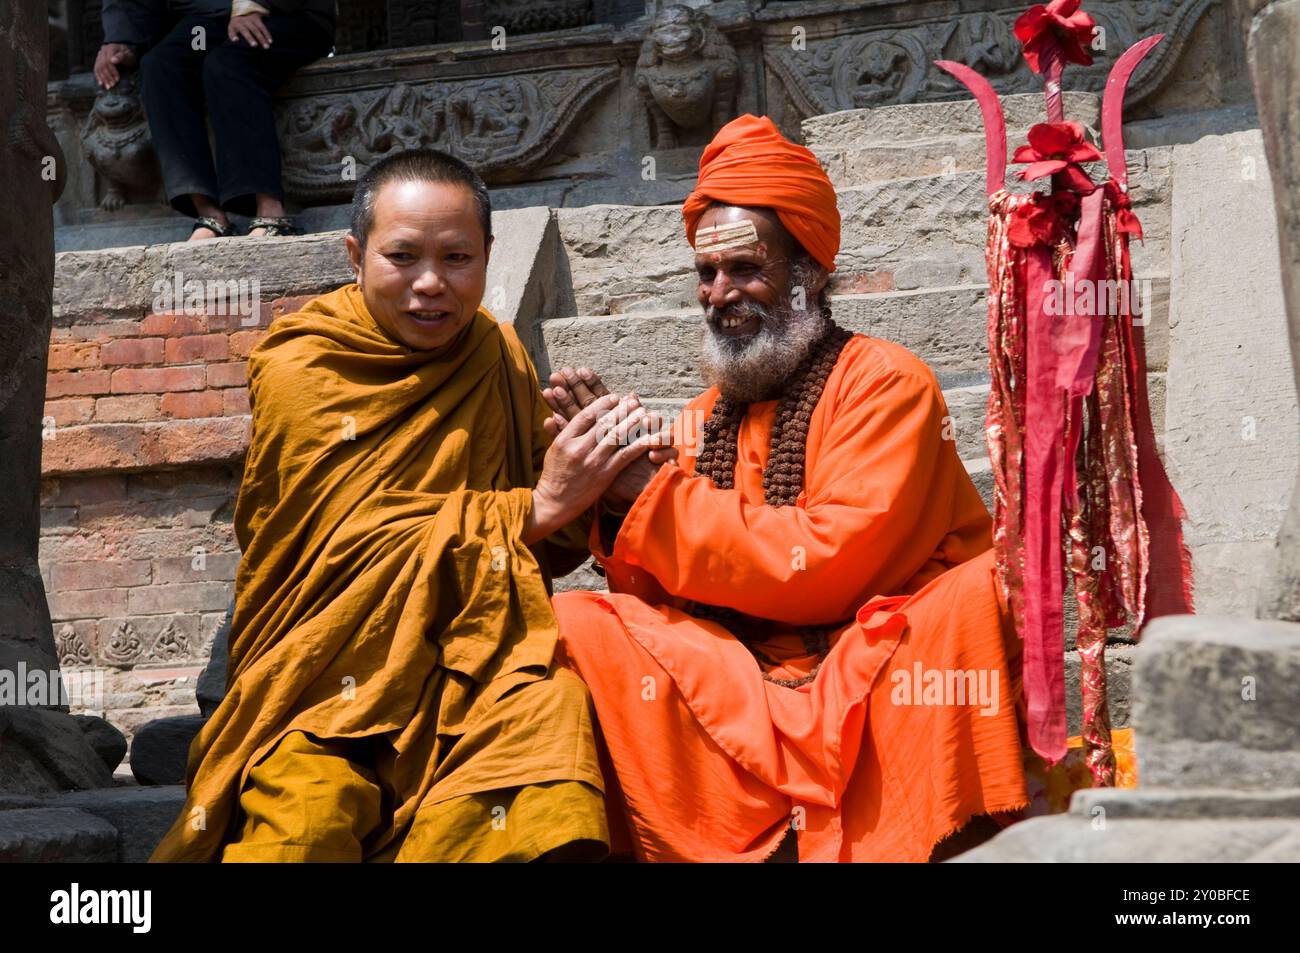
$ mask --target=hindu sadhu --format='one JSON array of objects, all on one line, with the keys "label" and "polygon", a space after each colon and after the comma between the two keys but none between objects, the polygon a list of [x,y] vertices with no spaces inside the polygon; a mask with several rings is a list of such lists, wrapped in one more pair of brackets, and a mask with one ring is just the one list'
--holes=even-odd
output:
[{"label": "hindu sadhu", "polygon": [[[988,829],[1027,803],[1018,715],[1018,648],[993,577],[990,516],[958,456],[940,386],[927,365],[901,346],[843,330],[833,322],[826,288],[839,245],[840,221],[833,188],[810,151],[784,139],[769,119],[744,116],[724,127],[702,155],[698,184],[683,208],[706,321],[700,365],[709,389],[688,404],[675,427],[678,460],[608,494],[592,538],[611,591],[556,596],[563,662],[587,681],[602,735],[613,850],[648,860],[765,860],[781,849],[803,861],[916,860],[939,855],[979,824]],[[605,390],[595,375],[565,371],[545,393],[559,426]]]},{"label": "hindu sadhu", "polygon": [[234,521],[243,556],[237,578],[227,696],[191,746],[186,807],[152,857],[161,861],[530,860],[605,856],[608,837],[589,697],[578,677],[553,665],[557,626],[549,601],[549,573],[568,571],[584,559],[591,504],[622,474],[653,470],[649,453],[670,455],[645,409],[609,396],[592,404],[552,442],[535,370],[514,332],[480,308],[492,238],[487,190],[469,166],[439,152],[417,151],[385,158],[358,182],[347,248],[357,280],[276,321],[250,359],[251,438]]}]

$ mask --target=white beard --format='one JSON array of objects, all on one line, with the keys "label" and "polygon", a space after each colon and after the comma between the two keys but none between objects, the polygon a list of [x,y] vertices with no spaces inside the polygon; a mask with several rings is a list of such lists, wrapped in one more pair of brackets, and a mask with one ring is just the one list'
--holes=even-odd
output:
[{"label": "white beard", "polygon": [[700,369],[704,381],[730,399],[742,403],[752,403],[776,397],[825,332],[828,323],[820,310],[794,310],[789,304],[769,309],[751,302],[743,302],[725,310],[728,315],[758,317],[761,323],[759,331],[747,337],[733,337],[720,334],[717,314],[710,308],[703,336]]}]

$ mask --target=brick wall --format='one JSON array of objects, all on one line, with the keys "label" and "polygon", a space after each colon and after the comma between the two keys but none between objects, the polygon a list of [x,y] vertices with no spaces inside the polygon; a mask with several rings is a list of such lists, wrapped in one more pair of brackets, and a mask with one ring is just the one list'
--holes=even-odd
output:
[{"label": "brick wall", "polygon": [[[196,712],[195,682],[230,603],[239,554],[233,531],[233,517],[250,423],[246,384],[247,356],[274,318],[348,279],[340,239],[332,235],[247,243],[201,243],[208,247],[160,246],[58,255],[56,266],[55,312],[49,358],[43,435],[40,564],[65,680],[70,684],[89,673],[102,674],[103,691],[73,702],[72,710],[103,714],[130,738],[140,724],[161,716]],[[154,279],[170,279],[183,269],[201,280],[258,277],[262,299],[249,314],[152,313]]]}]

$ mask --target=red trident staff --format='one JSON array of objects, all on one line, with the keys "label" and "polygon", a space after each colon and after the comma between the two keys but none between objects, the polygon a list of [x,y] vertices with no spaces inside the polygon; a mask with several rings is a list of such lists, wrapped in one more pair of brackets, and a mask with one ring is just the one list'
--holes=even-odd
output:
[{"label": "red trident staff", "polygon": [[[986,79],[962,63],[937,62],[972,92],[984,118],[987,157],[990,393],[985,433],[995,481],[994,539],[999,579],[1024,646],[1024,685],[1030,747],[1052,764],[1066,755],[1063,594],[1067,564],[1076,593],[1085,758],[1096,786],[1115,783],[1104,656],[1107,630],[1132,621],[1138,633],[1149,617],[1192,611],[1191,563],[1180,532],[1184,509],[1157,456],[1147,394],[1144,320],[1134,321],[1129,240],[1143,234],[1131,206],[1122,133],[1123,96],[1136,66],[1164,37],[1154,35],[1132,46],[1112,67],[1103,99],[1102,123],[1109,180],[1097,186],[1080,164],[1102,158],[1077,125],[1064,120],[1061,81],[1066,63],[1092,64],[1087,48],[1096,25],[1077,0],[1056,0],[1031,7],[1015,24],[1027,63],[1045,78],[1047,122],[1033,127],[1014,157],[1025,181],[1051,176],[1051,191],[1016,195],[1005,188],[1007,157],[1005,122],[998,96]],[[1119,295],[1086,293],[1061,316],[1052,304],[1082,288],[1120,288]]]}]

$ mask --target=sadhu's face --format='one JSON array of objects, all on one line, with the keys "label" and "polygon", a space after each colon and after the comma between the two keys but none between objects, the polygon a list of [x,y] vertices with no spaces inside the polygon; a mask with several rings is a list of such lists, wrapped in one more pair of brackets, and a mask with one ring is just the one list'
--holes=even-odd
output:
[{"label": "sadhu's face", "polygon": [[827,272],[804,254],[773,211],[767,209],[715,206],[703,212],[695,235],[698,299],[705,312],[706,326],[698,365],[704,380],[730,398],[747,403],[768,399],[780,389],[826,330],[826,319],[820,307],[820,295],[828,280]]},{"label": "sadhu's face", "polygon": [[[699,282],[697,296],[716,333],[728,337],[750,337],[758,333],[762,324],[750,304],[769,309],[784,306],[790,300],[793,241],[775,213],[767,209],[715,205],[704,212],[697,227],[695,264]],[[818,290],[805,289],[814,299]]]},{"label": "sadhu's face", "polygon": [[489,248],[472,191],[460,184],[397,180],[382,186],[375,197],[373,221],[364,250],[352,234],[346,238],[349,255],[369,313],[390,336],[415,350],[443,353],[450,350],[476,313],[484,295]]}]

